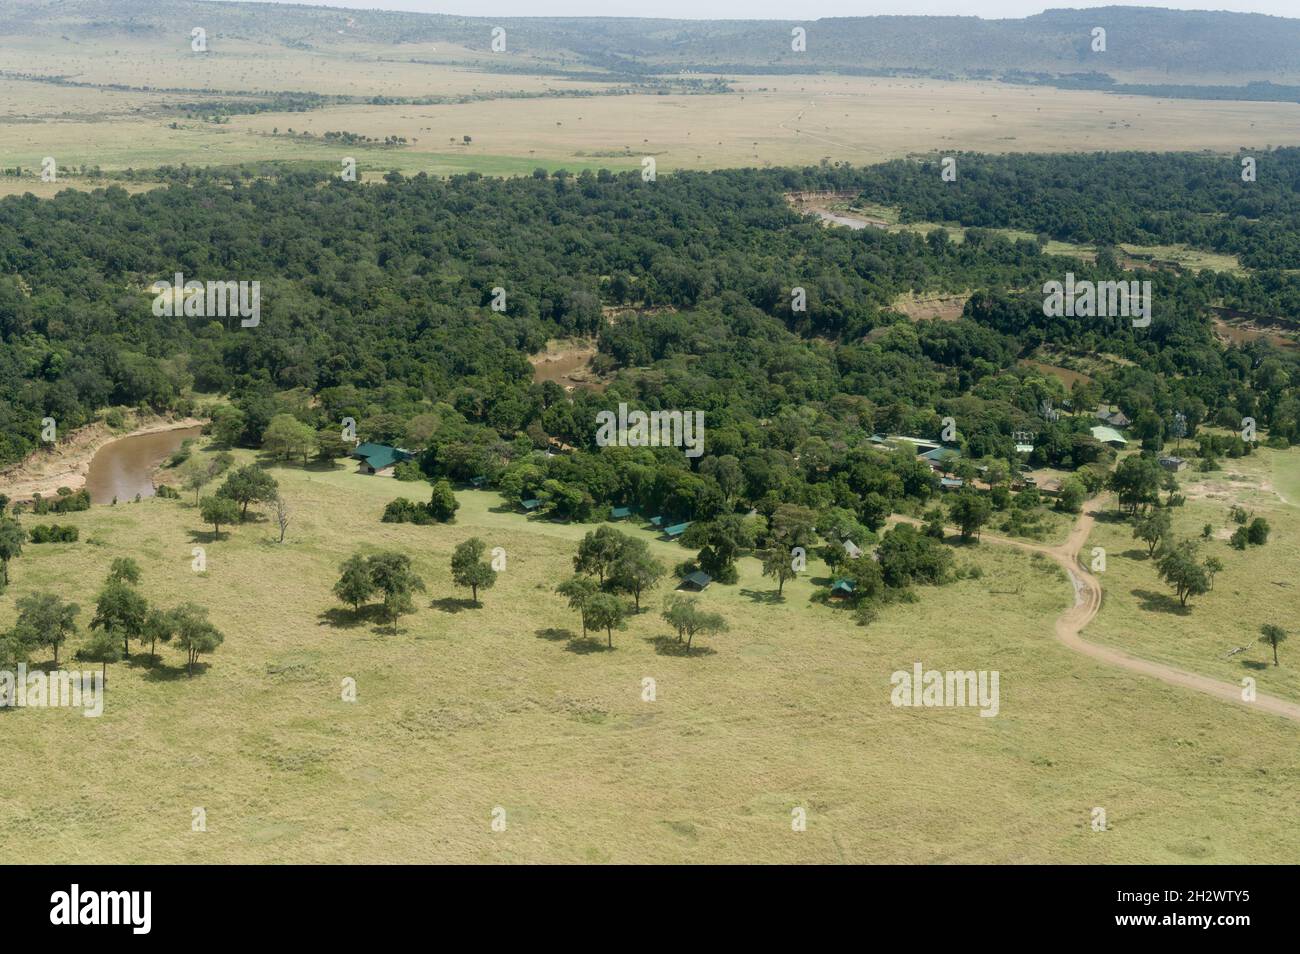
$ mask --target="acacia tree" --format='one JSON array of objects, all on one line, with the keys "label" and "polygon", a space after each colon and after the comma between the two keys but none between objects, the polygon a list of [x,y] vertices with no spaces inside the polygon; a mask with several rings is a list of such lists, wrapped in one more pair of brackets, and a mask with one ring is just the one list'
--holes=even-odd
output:
[{"label": "acacia tree", "polygon": [[1157,564],[1157,570],[1161,579],[1174,588],[1182,606],[1186,606],[1189,597],[1201,595],[1209,591],[1211,583],[1209,568],[1198,557],[1198,546],[1195,541],[1188,539],[1166,547]]},{"label": "acacia tree", "polygon": [[176,619],[174,613],[163,610],[157,607],[152,607],[147,612],[141,632],[141,642],[149,641],[150,649],[150,662],[151,666],[157,663],[156,645],[158,641],[169,642],[175,634],[176,628]]},{"label": "acacia tree", "polygon": [[129,658],[129,644],[131,639],[139,639],[143,632],[148,609],[147,601],[124,580],[110,577],[97,597],[95,614],[90,625],[92,629],[101,630],[122,639],[122,658]]},{"label": "acacia tree", "polygon": [[1133,537],[1146,543],[1149,557],[1153,556],[1155,551],[1166,538],[1170,535],[1172,527],[1172,520],[1170,512],[1165,509],[1154,509],[1145,513],[1135,516],[1133,522]]},{"label": "acacia tree", "polygon": [[398,616],[414,612],[413,592],[425,592],[425,583],[412,569],[410,558],[403,554],[390,551],[371,556],[367,562],[369,576],[376,591],[382,594],[384,613],[392,622],[394,635],[397,631]]},{"label": "acacia tree", "polygon": [[764,576],[770,576],[775,578],[778,584],[778,597],[782,596],[783,584],[797,575],[793,565],[793,560],[789,552],[782,548],[774,547],[765,553],[762,563],[762,572]]},{"label": "acacia tree", "polygon": [[239,520],[238,504],[234,500],[217,496],[209,496],[203,498],[200,504],[202,522],[212,524],[214,528],[214,538],[219,538],[221,525],[230,525]]},{"label": "acacia tree", "polygon": [[175,637],[178,646],[187,652],[187,674],[192,677],[193,667],[201,654],[213,652],[224,640],[224,636],[208,619],[208,612],[206,608],[192,603],[184,603],[171,612],[171,619],[175,627]]},{"label": "acacia tree", "polygon": [[106,631],[101,631],[91,636],[93,637],[75,653],[79,660],[101,663],[102,683],[105,687],[107,683],[106,669],[109,663],[119,661],[123,656],[113,633]]},{"label": "acacia tree", "polygon": [[240,520],[246,519],[248,510],[250,504],[268,502],[275,498],[278,485],[268,472],[256,464],[250,464],[231,473],[216,493],[217,497],[232,500],[241,505]]},{"label": "acacia tree", "polygon": [[583,638],[586,639],[588,626],[588,608],[591,598],[599,592],[597,584],[587,576],[576,575],[557,586],[555,591],[566,598],[570,609],[578,612],[580,616]]},{"label": "acacia tree", "polygon": [[619,531],[607,526],[602,526],[586,534],[581,542],[573,561],[575,571],[589,575],[596,574],[603,585],[617,558],[624,549],[629,538]]},{"label": "acacia tree", "polygon": [[610,582],[615,591],[633,594],[636,613],[640,612],[640,596],[644,590],[652,588],[664,575],[666,571],[664,565],[650,554],[648,546],[644,540],[624,536],[624,544],[610,567]]},{"label": "acacia tree", "polygon": [[597,591],[587,602],[588,621],[593,628],[607,630],[607,647],[612,649],[612,632],[615,627],[621,629],[625,627],[626,609],[624,603],[612,594]]},{"label": "acacia tree", "polygon": [[340,566],[340,578],[333,587],[333,592],[341,601],[352,605],[354,613],[359,611],[361,605],[367,601],[375,591],[375,585],[364,557],[359,554],[354,554]]},{"label": "acacia tree", "polygon": [[451,567],[453,582],[459,586],[471,588],[474,603],[478,603],[477,592],[479,588],[488,589],[495,584],[497,573],[483,557],[487,545],[480,539],[476,537],[463,542],[456,547],[451,558]]},{"label": "acacia tree", "polygon": [[59,665],[59,648],[77,628],[75,620],[80,611],[79,605],[65,602],[61,597],[49,592],[39,592],[20,598],[17,602],[18,616],[15,626],[15,633],[18,639],[29,645],[46,645],[52,647],[55,667]]},{"label": "acacia tree", "polygon": [[27,538],[27,533],[20,523],[11,517],[0,515],[0,593],[6,588],[9,582],[9,565],[10,561],[20,555]]},{"label": "acacia tree", "polygon": [[1265,641],[1271,645],[1273,652],[1275,668],[1279,665],[1278,656],[1278,644],[1286,640],[1288,633],[1283,628],[1274,624],[1266,624],[1261,627],[1261,633]]},{"label": "acacia tree", "polygon": [[281,495],[277,495],[275,499],[276,509],[276,520],[280,534],[278,542],[283,544],[290,520],[290,510],[287,503]]},{"label": "acacia tree", "polygon": [[978,540],[982,528],[992,515],[992,505],[987,497],[969,490],[964,490],[957,494],[949,507],[950,518],[959,528],[961,541],[969,542],[973,537]]}]

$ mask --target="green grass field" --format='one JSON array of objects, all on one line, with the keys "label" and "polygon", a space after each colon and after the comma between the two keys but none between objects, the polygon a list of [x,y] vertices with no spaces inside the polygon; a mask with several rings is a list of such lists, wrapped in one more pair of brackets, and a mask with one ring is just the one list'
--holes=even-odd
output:
[{"label": "green grass field", "polygon": [[[1222,459],[1222,469],[1206,474],[1188,470],[1177,475],[1188,504],[1173,510],[1175,536],[1200,538],[1203,525],[1213,524],[1214,536],[1203,544],[1204,555],[1216,555],[1225,566],[1209,594],[1190,600],[1187,609],[1180,607],[1171,589],[1160,581],[1143,542],[1133,539],[1128,522],[1098,523],[1088,545],[1105,547],[1108,567],[1101,578],[1105,596],[1101,613],[1085,634],[1092,640],[1118,646],[1129,652],[1236,683],[1248,676],[1256,679],[1259,691],[1300,701],[1300,632],[1295,631],[1300,612],[1300,586],[1293,575],[1300,558],[1300,450],[1284,452],[1262,449],[1246,458]],[[1268,544],[1239,551],[1231,547],[1226,538],[1236,526],[1228,515],[1234,503],[1266,519],[1272,527]],[[1256,641],[1264,623],[1275,623],[1294,633],[1279,649],[1280,666],[1273,667],[1271,649]],[[1244,645],[1249,650],[1229,657],[1228,652]]]},{"label": "green grass field", "polygon": [[[0,712],[8,770],[0,775],[0,839],[42,862],[677,862],[1287,862],[1300,852],[1299,768],[1293,725],[1094,664],[1055,643],[1051,622],[1070,599],[1070,585],[1049,561],[986,545],[960,553],[985,574],[889,608],[866,630],[840,609],[809,603],[810,578],[790,582],[780,603],[753,559],[743,560],[739,585],[710,587],[701,600],[730,619],[731,631],[689,658],[663,649],[662,586],[609,651],[573,640],[579,623],[553,592],[587,526],[554,525],[502,511],[495,492],[464,491],[455,525],[420,527],[378,521],[389,498],[426,495],[428,485],[282,466],[274,472],[294,513],[287,543],[275,544],[271,521],[250,522],[214,543],[190,502],[156,499],[59,517],[83,531],[78,544],[28,545],[0,602],[0,626],[11,625],[17,596],[49,588],[81,603],[83,629],[111,559],[130,555],[142,564],[148,598],[167,605],[190,599],[208,606],[227,639],[205,671],[186,679],[178,650],[165,649],[165,668],[150,670],[143,657],[110,666],[105,713],[99,720],[57,709]],[[397,548],[412,556],[429,589],[395,635],[369,622],[354,624],[329,593],[341,561],[356,549]],[[1001,713],[982,719],[976,710],[891,707],[889,674],[919,661],[927,668],[1000,670]],[[474,534],[507,551],[508,568],[476,609],[451,585],[448,559],[454,545]],[[1198,623],[1233,587],[1226,579],[1191,619]],[[688,551],[656,540],[651,545],[670,567]],[[207,547],[207,574],[189,569],[195,545]],[[1106,808],[1109,831],[1090,830],[1092,808]],[[341,701],[341,680],[356,678],[358,702]],[[207,832],[190,831],[194,807],[206,809]],[[806,809],[807,831],[791,831],[791,810]],[[641,701],[644,677],[656,679],[657,701]],[[505,808],[508,830],[492,832],[492,811]]]}]

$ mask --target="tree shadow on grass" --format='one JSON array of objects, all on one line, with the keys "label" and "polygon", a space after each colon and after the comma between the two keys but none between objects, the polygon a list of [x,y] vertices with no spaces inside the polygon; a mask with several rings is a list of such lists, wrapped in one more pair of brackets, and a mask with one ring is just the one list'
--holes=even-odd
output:
[{"label": "tree shadow on grass", "polygon": [[1138,561],[1145,561],[1152,558],[1150,554],[1145,550],[1139,549],[1131,549],[1118,554],[1123,558]]},{"label": "tree shadow on grass", "polygon": [[471,599],[448,597],[432,601],[431,607],[447,613],[455,614],[466,610],[482,608],[480,604]]},{"label": "tree shadow on grass", "polygon": [[1180,616],[1188,616],[1192,609],[1181,604],[1177,598],[1169,594],[1140,589],[1135,589],[1130,592],[1141,601],[1140,608],[1147,611],[1162,612]]},{"label": "tree shadow on grass", "polygon": [[715,655],[717,651],[710,647],[698,645],[687,646],[686,642],[678,640],[674,637],[666,636],[657,636],[655,637],[646,637],[645,641],[653,645],[658,655],[678,657],[693,657]]},{"label": "tree shadow on grass", "polygon": [[1256,671],[1262,671],[1271,667],[1271,663],[1267,661],[1246,660],[1242,660],[1241,665],[1246,668]]},{"label": "tree shadow on grass", "polygon": [[565,648],[568,652],[582,655],[614,651],[606,642],[590,636],[585,639],[581,638],[570,639]]},{"label": "tree shadow on grass", "polygon": [[539,638],[554,642],[569,640],[573,640],[578,638],[571,630],[554,627],[550,627],[536,630],[534,635]]},{"label": "tree shadow on grass", "polygon": [[[169,682],[187,678],[187,667],[183,665],[174,665],[160,662],[159,664],[145,669],[144,678],[151,682]],[[195,666],[195,675],[199,675],[206,671],[208,664],[198,662]]]},{"label": "tree shadow on grass", "polygon": [[762,591],[747,589],[741,589],[740,594],[757,603],[769,604],[775,604],[784,603],[787,599],[782,595],[778,595],[777,591]]},{"label": "tree shadow on grass", "polygon": [[1117,524],[1128,523],[1131,519],[1129,515],[1121,511],[1110,509],[1095,512],[1095,522],[1103,524]]},{"label": "tree shadow on grass", "polygon": [[224,529],[219,537],[211,531],[197,530],[189,530],[188,533],[191,542],[197,544],[209,544],[228,539],[230,535],[230,529]]},{"label": "tree shadow on grass", "polygon": [[337,628],[352,629],[360,626],[384,621],[382,603],[363,604],[359,609],[355,610],[349,607],[331,607],[318,615],[319,625],[329,625]]}]

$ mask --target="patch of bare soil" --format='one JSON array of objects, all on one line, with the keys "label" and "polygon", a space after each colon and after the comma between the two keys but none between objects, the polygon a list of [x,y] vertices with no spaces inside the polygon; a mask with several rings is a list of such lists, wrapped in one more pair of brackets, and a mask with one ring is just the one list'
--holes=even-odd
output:
[{"label": "patch of bare soil", "polygon": [[590,366],[598,351],[594,341],[549,342],[546,351],[528,358],[534,369],[534,382],[552,381],[562,386],[566,392],[582,389],[600,392],[607,386]]},{"label": "patch of bare soil", "polygon": [[966,303],[970,296],[968,293],[958,295],[940,295],[924,297],[902,296],[892,304],[893,310],[903,314],[913,321],[930,320],[955,321],[961,318]]}]

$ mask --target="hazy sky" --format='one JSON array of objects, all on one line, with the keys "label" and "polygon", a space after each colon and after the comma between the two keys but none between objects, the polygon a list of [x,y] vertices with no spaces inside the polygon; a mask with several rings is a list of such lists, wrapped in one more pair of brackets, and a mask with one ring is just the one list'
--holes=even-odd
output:
[{"label": "hazy sky", "polygon": [[[925,15],[974,15],[986,18],[1019,17],[1035,14],[1047,8],[1085,8],[1116,5],[1115,0],[1063,0],[1057,3],[1040,0],[327,0],[296,0],[311,5],[483,16],[603,16],[668,18],[813,20],[821,17],[902,14]],[[1141,0],[1127,5],[1181,9],[1226,10],[1295,17],[1300,14],[1299,0]]]}]

